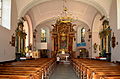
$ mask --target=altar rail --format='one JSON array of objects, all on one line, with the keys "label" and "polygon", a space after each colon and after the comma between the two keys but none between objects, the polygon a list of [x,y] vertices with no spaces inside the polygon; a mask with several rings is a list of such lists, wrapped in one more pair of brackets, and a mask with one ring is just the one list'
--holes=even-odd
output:
[{"label": "altar rail", "polygon": [[56,64],[55,62],[55,58],[42,58],[33,60],[19,61],[10,63],[0,64],[0,79],[48,79],[52,73],[52,72],[54,69]]},{"label": "altar rail", "polygon": [[109,62],[97,60],[85,59],[72,59],[72,64],[75,71],[78,77],[80,77],[80,79],[120,79],[120,65]]}]

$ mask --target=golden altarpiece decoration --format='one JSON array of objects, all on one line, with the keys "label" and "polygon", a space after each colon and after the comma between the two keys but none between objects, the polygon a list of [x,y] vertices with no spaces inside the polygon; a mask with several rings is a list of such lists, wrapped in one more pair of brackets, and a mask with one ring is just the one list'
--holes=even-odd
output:
[{"label": "golden altarpiece decoration", "polygon": [[54,51],[59,52],[64,52],[62,51],[67,52],[72,52],[73,50],[73,42],[75,39],[75,34],[76,32],[73,27],[77,25],[73,24],[72,25],[73,17],[72,19],[68,13],[70,12],[67,12],[68,10],[66,6],[64,4],[63,6],[63,10],[61,15],[62,16],[57,19],[55,24],[51,26],[53,26],[52,32],[51,30],[52,38],[52,43],[53,47],[52,47]]},{"label": "golden altarpiece decoration", "polygon": [[109,21],[105,20],[104,19],[102,26],[103,24],[103,27],[102,32],[101,30],[99,34],[101,42],[100,49],[101,53],[100,51],[100,56],[102,57],[106,57],[109,62],[111,59],[111,32],[112,30],[109,25]]},{"label": "golden altarpiece decoration", "polygon": [[16,60],[19,60],[19,58],[25,56],[25,45],[26,35],[27,35],[23,29],[24,26],[22,21],[21,20],[18,22],[18,26],[16,30],[15,29],[16,35],[15,39],[16,37],[16,46],[15,44],[16,50]]},{"label": "golden altarpiece decoration", "polygon": [[72,52],[73,50],[73,42],[75,38],[75,35],[76,31],[72,28],[76,25],[71,23],[73,22],[63,19],[65,20],[57,20],[55,24],[53,25],[51,26],[53,26],[53,30],[51,31],[52,37],[53,50],[57,52],[65,51],[66,52]]},{"label": "golden altarpiece decoration", "polygon": [[72,18],[70,13],[68,12],[68,8],[66,6],[67,1],[65,0],[63,0],[63,4],[64,2],[63,7],[63,11],[61,12],[61,16],[59,16],[56,20],[56,22],[53,26],[52,24],[53,28],[51,32],[52,38],[52,50],[56,52],[58,53],[56,54],[62,53],[60,54],[65,54],[69,53],[70,54],[73,50],[73,46],[75,38],[75,35],[76,31],[74,30],[74,26],[77,26],[74,24],[72,24],[73,20],[73,18]]}]

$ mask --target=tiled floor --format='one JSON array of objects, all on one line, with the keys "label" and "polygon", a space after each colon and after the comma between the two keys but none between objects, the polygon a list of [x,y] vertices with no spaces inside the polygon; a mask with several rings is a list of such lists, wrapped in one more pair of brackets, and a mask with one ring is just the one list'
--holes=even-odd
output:
[{"label": "tiled floor", "polygon": [[55,70],[50,78],[51,79],[78,79],[78,77],[76,76],[74,71],[73,70],[72,66],[69,64],[61,64],[57,65],[57,66]]}]

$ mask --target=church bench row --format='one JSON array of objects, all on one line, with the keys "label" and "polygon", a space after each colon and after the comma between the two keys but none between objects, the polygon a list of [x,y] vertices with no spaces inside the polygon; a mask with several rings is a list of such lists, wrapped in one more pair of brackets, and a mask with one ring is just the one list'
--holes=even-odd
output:
[{"label": "church bench row", "polygon": [[[4,75],[5,78],[5,75],[9,75],[10,78],[11,76],[12,75],[24,75],[25,74],[27,76],[26,79],[47,79],[50,75],[52,72],[54,68],[56,63],[55,64],[55,59],[53,58],[42,58],[34,60],[30,60],[15,62],[3,64],[0,65],[0,75]],[[15,78],[11,78],[9,79],[13,79]],[[21,78],[19,79],[24,79],[22,78]]]},{"label": "church bench row", "polygon": [[[32,66],[28,64],[27,67],[30,67],[28,66],[33,67],[37,67],[37,65],[32,65]],[[15,67],[16,65],[12,63],[11,62],[11,67]],[[24,66],[20,65],[21,68],[21,66],[24,67],[27,65],[23,65]],[[20,66],[17,64],[17,68],[18,67]],[[8,67],[8,65],[3,65],[6,66]],[[22,63],[21,62],[17,62],[18,63]],[[22,64],[24,64],[24,63],[23,61]],[[41,62],[40,60],[39,62]],[[15,62],[13,62],[15,63],[17,63]],[[49,58],[49,60],[50,60],[50,59]],[[30,62],[30,61],[29,60],[29,62]],[[32,60],[32,62],[33,62],[33,61]],[[10,67],[10,64],[9,65]]]},{"label": "church bench row", "polygon": [[0,75],[0,79],[32,79],[32,77],[27,75]]},{"label": "church bench row", "polygon": [[[80,76],[81,78],[82,79],[102,79],[100,78],[105,79],[107,79],[103,77],[116,76],[120,76],[120,66],[116,64],[108,62],[95,60],[85,59],[73,59],[72,61],[73,67],[75,71],[79,78]],[[113,78],[108,78],[111,79]]]},{"label": "church bench row", "polygon": [[120,79],[120,76],[112,76],[110,77],[103,77],[100,79]]},{"label": "church bench row", "polygon": [[8,67],[4,68],[6,67],[3,67],[3,70],[1,66],[0,75],[24,75],[24,74],[28,76],[32,77],[32,79],[42,79],[40,78],[42,75],[42,70],[41,69],[39,70],[34,69],[34,67],[30,67],[32,68],[32,70],[28,70],[27,68],[27,71],[25,67],[21,68],[21,70],[19,69],[16,68],[18,67],[11,67],[11,70],[9,66],[9,69]]},{"label": "church bench row", "polygon": [[33,79],[41,79],[41,76],[39,72],[31,71],[18,71],[14,70],[12,71],[0,71],[0,75],[24,75],[22,76],[26,75],[29,76]]}]

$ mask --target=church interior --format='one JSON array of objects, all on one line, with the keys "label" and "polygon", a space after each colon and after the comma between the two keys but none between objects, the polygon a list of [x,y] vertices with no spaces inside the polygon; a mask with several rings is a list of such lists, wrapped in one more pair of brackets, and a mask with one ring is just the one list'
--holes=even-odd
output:
[{"label": "church interior", "polygon": [[120,35],[119,37],[120,31],[120,0],[0,0],[0,79],[120,79],[120,51],[119,47]]}]

